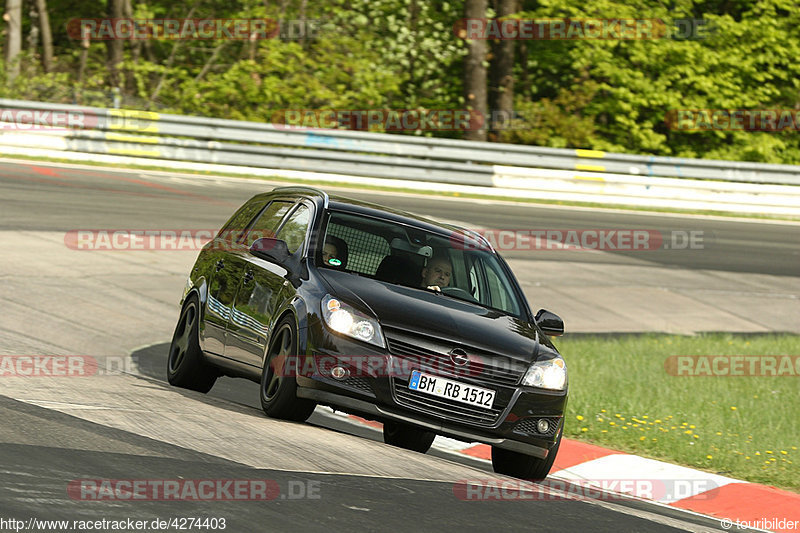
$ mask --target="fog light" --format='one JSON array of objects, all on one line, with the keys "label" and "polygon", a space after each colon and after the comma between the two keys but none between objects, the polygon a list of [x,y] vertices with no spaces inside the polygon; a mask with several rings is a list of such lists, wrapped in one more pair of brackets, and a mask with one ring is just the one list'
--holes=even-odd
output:
[{"label": "fog light", "polygon": [[548,420],[546,419],[540,419],[537,424],[537,429],[540,433],[544,434],[548,432],[549,428],[550,425]]},{"label": "fog light", "polygon": [[336,366],[332,368],[331,373],[332,377],[336,379],[344,379],[348,374],[348,370],[341,366]]}]

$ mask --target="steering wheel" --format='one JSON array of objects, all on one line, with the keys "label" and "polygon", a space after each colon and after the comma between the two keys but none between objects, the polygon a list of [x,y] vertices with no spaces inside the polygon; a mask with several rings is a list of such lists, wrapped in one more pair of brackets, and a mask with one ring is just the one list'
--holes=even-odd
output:
[{"label": "steering wheel", "polygon": [[458,287],[445,287],[441,289],[442,293],[460,298],[465,300],[475,302],[479,302],[476,298],[467,291]]}]

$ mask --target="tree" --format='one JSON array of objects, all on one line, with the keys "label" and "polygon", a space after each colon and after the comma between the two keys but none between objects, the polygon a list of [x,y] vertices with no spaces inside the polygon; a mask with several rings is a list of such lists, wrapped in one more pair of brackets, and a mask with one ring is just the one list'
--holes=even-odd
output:
[{"label": "tree", "polygon": [[[472,110],[479,115],[487,119],[487,75],[485,63],[487,58],[487,52],[486,39],[466,39],[468,51],[464,65],[464,95],[467,108]],[[487,9],[487,0],[465,0],[465,19],[485,19]],[[468,130],[465,134],[465,138],[469,140],[485,141],[487,137],[486,122],[481,128]]]},{"label": "tree", "polygon": [[[491,119],[499,117],[498,123],[490,125],[493,140],[497,140],[498,130],[511,119],[513,111],[514,87],[514,63],[515,41],[511,39],[492,41],[492,57],[490,65],[490,73],[491,85],[490,89]],[[496,0],[497,19],[501,19],[518,12],[518,0]]]},{"label": "tree", "polygon": [[[120,87],[121,82],[120,77],[119,66],[123,59],[123,49],[124,41],[118,38],[114,38],[107,41],[108,53],[108,82],[111,87]],[[112,19],[117,20],[123,18],[124,8],[124,0],[109,0],[109,14]]]},{"label": "tree", "polygon": [[49,17],[46,0],[36,0],[36,8],[38,12],[42,41],[42,64],[43,68],[46,73],[52,71],[54,54],[52,33],[50,25]]},{"label": "tree", "polygon": [[19,62],[21,49],[22,37],[22,0],[6,0],[6,12],[3,18],[6,20],[8,29],[8,36],[6,48],[6,61],[7,75],[9,82],[13,81],[19,74],[20,70]]}]

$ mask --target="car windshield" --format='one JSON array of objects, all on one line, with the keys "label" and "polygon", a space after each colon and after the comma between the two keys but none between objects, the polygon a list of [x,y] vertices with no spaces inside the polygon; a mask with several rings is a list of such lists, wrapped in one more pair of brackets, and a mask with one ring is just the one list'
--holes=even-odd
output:
[{"label": "car windshield", "polygon": [[317,266],[350,272],[370,277],[388,283],[441,293],[446,296],[473,303],[521,318],[523,309],[513,282],[508,276],[497,256],[464,233],[441,234],[385,220],[350,213],[332,212],[326,226],[325,237],[321,242],[316,256]]}]

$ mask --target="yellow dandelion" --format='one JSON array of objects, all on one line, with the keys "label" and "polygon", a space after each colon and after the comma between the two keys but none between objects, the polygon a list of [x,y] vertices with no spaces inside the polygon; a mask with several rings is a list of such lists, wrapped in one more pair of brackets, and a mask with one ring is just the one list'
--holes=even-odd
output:
[{"label": "yellow dandelion", "polygon": [[648,419],[648,415],[644,415],[643,418],[644,419]]},{"label": "yellow dandelion", "polygon": [[694,425],[690,425],[689,427],[690,429],[694,429],[697,427]]},{"label": "yellow dandelion", "polygon": [[692,438],[699,439],[699,435],[696,434],[692,436],[694,437]]},{"label": "yellow dandelion", "polygon": [[765,453],[770,454],[774,453],[770,450],[766,450]]},{"label": "yellow dandelion", "polygon": [[601,433],[607,433],[608,430],[602,430]]},{"label": "yellow dandelion", "polygon": [[601,409],[601,413],[606,413],[606,410],[605,409]]},{"label": "yellow dandelion", "polygon": [[787,455],[788,453],[787,451],[783,450],[782,450],[779,452],[783,455]]},{"label": "yellow dandelion", "polygon": [[612,426],[615,426],[616,424],[616,423],[612,421],[608,423]]},{"label": "yellow dandelion", "polygon": [[720,432],[716,432],[717,437],[718,436],[720,436],[723,434]]},{"label": "yellow dandelion", "polygon": [[759,451],[755,452],[756,457],[757,456],[760,456],[761,455]]},{"label": "yellow dandelion", "polygon": [[687,434],[691,435],[693,432],[691,430],[687,430],[683,432],[685,433],[683,434]]},{"label": "yellow dandelion", "polygon": [[643,436],[638,440],[643,441],[647,438],[644,436]]},{"label": "yellow dandelion", "polygon": [[581,421],[585,418],[581,415],[578,415],[576,416],[577,420]]},{"label": "yellow dandelion", "polygon": [[733,406],[732,406],[729,408],[733,411],[736,411],[737,409],[737,407]]},{"label": "yellow dandelion", "polygon": [[655,423],[658,423],[656,424],[663,422],[659,419],[657,419],[656,418]]},{"label": "yellow dandelion", "polygon": [[581,432],[587,432],[588,430],[588,428],[584,427],[582,427],[581,430]]},{"label": "yellow dandelion", "polygon": [[707,455],[706,458],[710,460],[711,459],[713,459],[713,456],[711,455]]}]

